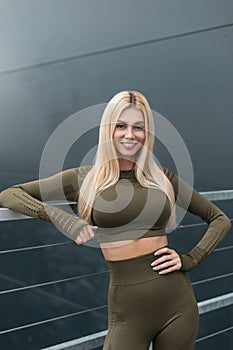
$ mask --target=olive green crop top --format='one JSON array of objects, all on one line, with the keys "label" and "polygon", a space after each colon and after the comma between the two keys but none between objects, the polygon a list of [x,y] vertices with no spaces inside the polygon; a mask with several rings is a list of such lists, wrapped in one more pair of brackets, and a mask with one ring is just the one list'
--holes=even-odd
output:
[{"label": "olive green crop top", "polygon": [[[99,243],[107,241],[115,241],[162,235],[166,235],[165,229],[170,213],[169,203],[165,194],[158,189],[146,188],[140,186],[132,170],[120,172],[120,178],[116,185],[102,192],[95,199],[92,212],[92,223],[98,227],[95,233]],[[81,229],[88,223],[80,218],[45,202],[50,200],[63,199],[62,194],[68,200],[77,202],[80,187],[91,166],[84,166],[77,168],[69,169],[47,178],[13,186],[0,193],[0,205],[10,208],[23,214],[51,222],[72,239],[75,241]],[[207,230],[202,238],[195,247],[185,254],[180,254],[183,271],[190,271],[209,255],[230,229],[231,223],[229,219],[220,209],[190,186],[169,169],[162,167],[163,171],[173,186],[176,202],[180,207],[185,208],[191,213],[198,216],[208,224]],[[187,209],[186,203],[187,194],[191,192],[191,199]],[[40,184],[43,189],[43,203],[40,188]]]},{"label": "olive green crop top", "polygon": [[169,219],[170,213],[170,208],[169,201],[165,194],[161,190],[154,188],[146,188],[141,186],[135,176],[133,169],[128,171],[120,171],[120,178],[116,185],[101,192],[95,199],[92,212],[92,221],[98,228],[95,232],[98,239],[99,243],[106,242],[112,242],[126,240],[134,240],[140,238],[159,236],[166,235],[166,225]]}]

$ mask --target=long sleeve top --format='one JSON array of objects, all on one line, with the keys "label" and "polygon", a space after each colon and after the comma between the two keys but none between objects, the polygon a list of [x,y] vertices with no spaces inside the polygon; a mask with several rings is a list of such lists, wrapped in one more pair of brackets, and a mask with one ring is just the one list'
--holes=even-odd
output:
[{"label": "long sleeve top", "polygon": [[[128,181],[133,189],[133,195],[132,199],[123,210],[118,211],[114,210],[106,213],[99,199],[107,200],[111,207],[112,202],[115,206],[116,187],[111,188],[102,193],[100,198],[96,198],[92,213],[92,223],[98,226],[96,233],[99,242],[110,241],[115,241],[125,239],[137,239],[141,237],[148,237],[162,235],[166,234],[165,228],[169,217],[169,208],[167,198],[158,191],[149,192],[150,198],[149,204],[144,211],[144,216],[140,216],[140,213],[135,213],[143,201],[143,197],[148,198],[148,191],[139,184],[135,176],[133,171],[121,171],[119,180],[117,184],[117,193],[127,197]],[[23,214],[51,222],[55,225],[64,233],[74,240],[76,240],[79,233],[83,226],[89,223],[77,216],[60,209],[53,205],[46,203],[46,201],[61,199],[77,202],[80,189],[83,181],[91,166],[83,166],[78,168],[69,169],[47,178],[16,185],[5,190],[0,193],[0,205],[10,208]],[[198,216],[208,224],[207,230],[199,242],[188,252],[184,254],[179,254],[181,259],[183,271],[190,271],[194,268],[210,254],[224,237],[231,227],[231,222],[224,212],[203,196],[169,169],[163,167],[162,170],[171,183],[173,188],[176,202],[179,206],[186,209],[191,213]],[[187,206],[187,193],[191,194],[191,198]]]}]

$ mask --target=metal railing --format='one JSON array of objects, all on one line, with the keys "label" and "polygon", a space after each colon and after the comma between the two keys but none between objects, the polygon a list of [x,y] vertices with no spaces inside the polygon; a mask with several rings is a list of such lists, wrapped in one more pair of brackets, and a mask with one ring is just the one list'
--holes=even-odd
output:
[{"label": "metal railing", "polygon": [[[60,344],[48,347],[42,350],[62,350],[66,349],[73,350],[83,350],[94,349],[103,346],[105,337],[107,333],[107,330],[96,333]],[[233,305],[233,292],[227,294],[215,297],[211,299],[205,300],[198,303],[199,315],[212,311],[231,305]],[[199,192],[203,195],[208,199],[212,201],[225,200],[233,200],[233,190],[222,190],[224,191],[219,191]],[[5,208],[0,208],[0,222],[5,221],[9,221],[25,219],[31,219],[31,217],[21,214],[9,209]],[[197,342],[210,338],[225,332],[233,330],[233,326],[232,326],[201,338],[197,339]],[[203,281],[194,282],[193,285],[209,281],[214,279],[232,276],[233,272],[226,275],[219,276],[210,278]],[[40,248],[41,247],[27,247],[25,248],[13,249],[5,251],[1,251],[0,253],[9,253],[14,251]],[[63,202],[54,202],[55,205],[59,205],[76,204],[72,202],[61,203]],[[58,319],[63,318],[75,316],[77,313],[72,314],[63,316]],[[14,289],[16,291],[19,289],[31,288],[35,286],[22,286],[24,287]],[[43,320],[42,323],[52,322],[55,319]],[[27,328],[32,326],[35,324],[30,324],[18,328]],[[232,249],[233,246],[229,247],[215,249],[217,250],[228,249]],[[16,327],[15,329],[7,330],[6,332],[17,331]],[[8,293],[14,291],[12,290],[8,291],[3,291],[0,293]],[[57,283],[62,281],[53,281],[48,283]],[[105,304],[102,308],[107,306]]]},{"label": "metal railing", "polygon": [[[222,190],[218,191],[212,191],[200,192],[200,194],[201,194],[211,201],[228,200],[232,200],[233,198],[233,190]],[[23,219],[32,219],[32,217],[21,214],[7,208],[4,208],[0,207],[0,222],[3,221],[7,221]],[[71,202],[67,201],[68,202],[56,201],[58,202],[54,201],[50,203],[52,203],[55,205],[59,205],[76,204],[75,202]]]},{"label": "metal railing", "polygon": [[[93,334],[77,339],[42,349],[43,350],[63,350],[67,349],[72,350],[85,350],[94,349],[98,347],[103,346],[105,337],[107,333],[107,330]],[[228,306],[233,304],[233,292],[228,294],[217,297],[200,302],[198,304],[199,313],[200,315],[223,307]],[[233,327],[225,329],[208,336],[199,339],[195,342],[198,342],[206,339],[229,330],[233,329]]]}]

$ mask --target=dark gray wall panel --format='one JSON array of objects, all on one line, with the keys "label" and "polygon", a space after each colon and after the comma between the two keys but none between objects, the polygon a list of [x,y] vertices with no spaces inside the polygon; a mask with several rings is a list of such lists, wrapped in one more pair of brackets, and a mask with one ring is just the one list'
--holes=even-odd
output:
[{"label": "dark gray wall panel", "polygon": [[47,1],[29,0],[0,0],[1,12],[0,31],[2,38],[0,45],[1,56],[0,61],[0,72],[25,66],[87,53],[114,48],[173,35],[182,34],[197,30],[228,24],[233,21],[233,3],[229,0],[198,0],[188,2],[184,0],[155,0],[147,0],[143,2],[139,0],[119,0],[118,2],[106,0],[51,0]]},{"label": "dark gray wall panel", "polygon": [[[232,175],[233,171],[231,130],[233,126],[232,112],[233,108],[232,98],[233,80],[231,57],[227,54],[226,37],[232,35],[232,28],[215,31],[158,43],[154,43],[146,45],[79,59],[11,74],[0,78],[0,87],[1,129],[0,140],[1,176],[4,182],[2,186],[12,183],[38,177],[38,165],[43,148],[49,136],[58,124],[80,109],[99,103],[107,102],[112,95],[123,89],[138,89],[148,97],[152,107],[166,117],[177,129],[183,138],[190,152],[195,172],[198,168],[198,176],[195,180],[195,184],[205,190],[232,188]],[[71,166],[78,166],[78,153]],[[81,147],[88,150],[88,138]],[[205,168],[208,159],[208,170]],[[166,159],[160,159],[165,164]]]},{"label": "dark gray wall panel", "polygon": [[[10,329],[21,326],[26,323],[24,322],[33,324],[41,321],[55,318],[74,313],[80,313],[80,319],[84,311],[99,308],[106,308],[107,303],[106,292],[108,279],[100,278],[97,276],[84,280],[83,278],[82,283],[75,281],[61,285],[57,285],[35,288],[1,295],[1,313],[2,319],[0,332],[4,329]],[[93,294],[93,285],[95,285],[96,290]]]},{"label": "dark gray wall panel", "polygon": [[[201,321],[202,327],[200,328],[198,338],[202,339],[202,337],[206,337],[223,330],[228,328],[232,328],[233,306],[228,307],[224,308],[205,314],[201,316]],[[231,330],[223,332],[218,335],[204,339],[196,344],[195,350],[217,349],[221,348],[226,349],[231,349],[233,344],[233,338],[232,329]]]},{"label": "dark gray wall panel", "polygon": [[[101,273],[107,270],[105,261],[99,249],[82,246],[78,247],[74,242],[72,245],[63,245],[40,248],[33,250],[17,251],[13,253],[0,254],[0,263],[2,267],[1,271],[6,281],[12,281],[18,288],[36,284],[54,281],[66,278],[79,277],[83,280],[82,276]],[[6,288],[3,282],[1,286],[1,291],[6,290]],[[14,264],[11,263],[13,258]]]},{"label": "dark gray wall panel", "polygon": [[97,310],[90,313],[74,316],[68,318],[42,324],[43,323],[29,327],[19,329],[12,332],[6,333],[0,335],[0,344],[2,349],[7,349],[12,350],[16,349],[29,350],[38,350],[50,346],[58,344],[84,336],[102,331],[103,329],[107,329],[107,309],[100,310]]}]

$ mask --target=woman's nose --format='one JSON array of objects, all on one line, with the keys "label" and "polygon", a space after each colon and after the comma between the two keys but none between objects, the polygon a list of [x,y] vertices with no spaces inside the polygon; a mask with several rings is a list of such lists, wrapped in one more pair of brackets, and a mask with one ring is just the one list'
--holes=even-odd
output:
[{"label": "woman's nose", "polygon": [[132,127],[128,127],[126,130],[125,137],[130,138],[134,138],[133,128]]}]

